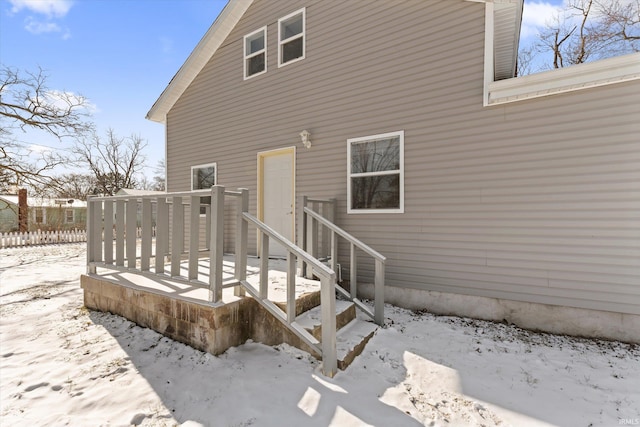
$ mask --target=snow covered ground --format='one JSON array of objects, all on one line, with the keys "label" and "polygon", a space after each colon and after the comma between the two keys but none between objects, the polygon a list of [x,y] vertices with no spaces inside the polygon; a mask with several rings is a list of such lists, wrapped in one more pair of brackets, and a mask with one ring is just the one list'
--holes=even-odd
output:
[{"label": "snow covered ground", "polygon": [[387,426],[611,426],[640,424],[640,347],[617,342],[596,341],[529,332],[513,326],[453,317],[439,317],[386,305],[387,327],[380,329],[351,367],[332,379],[321,376],[318,362],[307,354],[287,345],[270,347],[251,342],[215,357],[180,344],[114,315],[89,311],[83,308],[79,277],[85,270],[85,244],[62,245],[0,250],[0,426],[106,426],[135,425],[158,426],[352,426],[364,425]]}]

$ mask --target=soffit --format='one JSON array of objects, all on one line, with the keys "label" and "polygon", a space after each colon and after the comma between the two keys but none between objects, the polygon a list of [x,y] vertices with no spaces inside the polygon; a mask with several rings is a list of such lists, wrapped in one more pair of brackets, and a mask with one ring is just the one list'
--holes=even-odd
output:
[{"label": "soffit", "polygon": [[523,5],[523,0],[516,0],[507,2],[494,2],[494,77],[495,81],[511,78],[515,76]]}]

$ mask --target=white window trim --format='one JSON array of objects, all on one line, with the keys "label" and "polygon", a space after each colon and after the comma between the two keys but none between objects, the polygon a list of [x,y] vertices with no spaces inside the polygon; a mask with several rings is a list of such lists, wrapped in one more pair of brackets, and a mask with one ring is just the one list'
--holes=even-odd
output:
[{"label": "white window trim", "polygon": [[[75,211],[73,208],[69,208],[65,210],[65,221],[63,221],[67,224],[74,223],[75,221]],[[68,213],[71,212],[71,221],[69,221]]]},{"label": "white window trim", "polygon": [[[347,214],[374,214],[397,213],[404,213],[404,130],[355,138],[347,139]],[[391,137],[399,137],[399,149],[400,163],[399,167],[400,183],[400,206],[396,209],[351,209],[351,180],[352,176],[351,169],[351,149],[352,143],[362,142],[372,140],[389,138]],[[399,172],[395,171],[385,171],[362,173],[358,173],[357,176],[361,177],[381,175],[387,175],[396,174]]]},{"label": "white window trim", "polygon": [[203,164],[191,166],[191,191],[195,190],[194,188],[194,184],[193,175],[194,169],[200,169],[210,167],[214,166],[215,170],[214,176],[215,184],[219,183],[218,182],[217,174],[218,172],[217,162],[213,162],[211,163]]},{"label": "white window trim", "polygon": [[[306,8],[302,8],[283,17],[278,20],[278,67],[285,66],[299,61],[306,58]],[[302,30],[301,34],[297,35],[284,40],[281,39],[281,22],[301,13],[302,15]],[[282,63],[282,46],[287,43],[296,39],[297,38],[303,38],[302,49],[302,56],[293,60],[289,61],[285,63]]]},{"label": "white window trim", "polygon": [[[217,176],[218,172],[217,162],[214,162],[210,163],[191,166],[191,187],[190,187],[193,192],[194,188],[194,169],[197,169],[211,167],[213,166],[215,168],[214,177],[214,181],[215,181],[214,185],[218,184],[218,180]],[[201,213],[200,216],[203,217],[207,215]],[[208,196],[204,196],[202,197],[206,197]]]},{"label": "white window trim", "polygon": [[[243,41],[243,71],[244,81],[252,78],[267,73],[267,27],[265,26],[257,30],[244,36]],[[253,74],[249,76],[247,74],[247,60],[264,52],[265,64],[264,70],[258,73]],[[261,50],[248,55],[247,52],[247,39],[251,37],[260,32],[263,32],[264,38],[264,48]]]}]

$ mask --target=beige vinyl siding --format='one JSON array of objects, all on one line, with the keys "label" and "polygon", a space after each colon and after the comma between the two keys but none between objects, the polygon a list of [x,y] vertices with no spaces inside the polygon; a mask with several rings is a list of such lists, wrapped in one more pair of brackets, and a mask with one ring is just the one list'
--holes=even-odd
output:
[{"label": "beige vinyl siding", "polygon": [[[338,224],[388,257],[387,280],[388,285],[640,314],[640,137],[640,82],[630,82],[492,107],[483,107],[484,4],[464,1],[303,1],[269,2],[256,0],[199,76],[170,111],[167,118],[169,191],[190,189],[190,166],[217,161],[219,183],[229,188],[248,187],[251,195],[250,211],[256,212],[257,152],[296,145],[296,195],[338,198]],[[347,138],[405,130],[405,214],[346,214]],[[267,24],[268,64],[277,64],[277,19],[306,6],[306,59],[281,68],[269,66],[266,74],[244,81],[242,39],[247,34]],[[303,148],[298,134],[305,128],[311,132],[312,149]],[[225,236],[225,249],[232,250],[233,235]]]}]

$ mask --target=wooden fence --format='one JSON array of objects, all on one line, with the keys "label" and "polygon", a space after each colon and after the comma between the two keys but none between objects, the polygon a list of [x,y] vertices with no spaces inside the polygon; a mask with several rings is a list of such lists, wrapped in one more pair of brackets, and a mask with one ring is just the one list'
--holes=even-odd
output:
[{"label": "wooden fence", "polygon": [[48,231],[40,231],[0,233],[0,248],[16,247],[38,245],[66,243],[81,242],[87,242],[86,230],[81,230],[76,229],[72,230]]},{"label": "wooden fence", "polygon": [[[48,231],[17,232],[0,233],[0,248],[18,247],[27,246],[65,243],[86,242],[87,238],[86,230],[81,230],[76,229],[72,230]],[[136,238],[140,239],[142,235],[142,228],[138,227],[136,231]],[[155,225],[152,229],[152,236],[155,237],[156,233]],[[115,229],[114,231],[114,240],[115,238]]]},{"label": "wooden fence", "polygon": [[86,230],[76,230],[44,231],[39,230],[37,231],[19,232],[5,233],[0,233],[0,248],[9,248],[22,246],[45,245],[64,243],[87,242],[87,234]]}]

